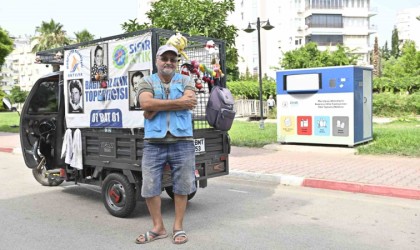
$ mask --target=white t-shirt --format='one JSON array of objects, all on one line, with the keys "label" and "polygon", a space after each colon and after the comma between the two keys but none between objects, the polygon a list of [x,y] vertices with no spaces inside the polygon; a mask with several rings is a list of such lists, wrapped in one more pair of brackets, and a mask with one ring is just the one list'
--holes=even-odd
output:
[{"label": "white t-shirt", "polygon": [[268,99],[267,101],[267,105],[270,107],[274,107],[275,105],[275,100],[273,99]]}]

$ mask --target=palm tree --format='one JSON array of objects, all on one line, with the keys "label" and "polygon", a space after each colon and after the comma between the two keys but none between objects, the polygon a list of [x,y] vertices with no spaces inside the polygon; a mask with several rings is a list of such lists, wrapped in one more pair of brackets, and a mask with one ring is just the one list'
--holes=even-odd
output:
[{"label": "palm tree", "polygon": [[66,45],[70,44],[70,39],[66,35],[66,31],[63,30],[63,25],[57,22],[57,24],[52,18],[50,22],[42,22],[41,26],[37,26],[35,31],[38,35],[33,37],[32,40],[37,42],[33,48],[32,47],[32,52],[36,52],[49,49],[55,48]]},{"label": "palm tree", "polygon": [[[41,26],[37,26],[35,31],[38,35],[33,37],[30,41],[37,41],[32,49],[33,53],[44,50],[51,49],[70,44],[70,39],[66,35],[66,31],[63,30],[63,25],[57,22],[57,24],[52,18],[50,22],[44,22],[43,20]],[[53,71],[59,71],[59,65],[53,65]]]},{"label": "palm tree", "polygon": [[79,32],[75,32],[76,40],[73,42],[78,43],[85,42],[93,40],[95,36],[85,29]]}]

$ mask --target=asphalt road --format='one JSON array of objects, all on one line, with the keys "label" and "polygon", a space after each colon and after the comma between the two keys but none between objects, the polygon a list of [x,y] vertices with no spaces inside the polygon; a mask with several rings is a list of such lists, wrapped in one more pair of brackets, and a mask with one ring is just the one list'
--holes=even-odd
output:
[{"label": "asphalt road", "polygon": [[[253,182],[227,177],[210,180],[207,188],[199,189],[195,197],[190,201],[184,225],[190,240],[182,249],[400,249],[420,249],[420,201],[299,187],[289,187],[260,182]],[[177,249],[181,247],[172,244],[169,238],[150,243],[146,246],[135,245],[134,240],[137,235],[151,228],[149,216],[144,202],[138,202],[136,209],[131,217],[123,219],[111,216],[103,206],[99,188],[85,185],[81,186],[70,183],[64,183],[58,187],[43,187],[36,182],[19,155],[0,153],[1,160],[0,169],[1,190],[0,195],[0,249],[114,249]],[[173,202],[166,194],[162,194],[163,215],[169,232],[173,221]]]}]

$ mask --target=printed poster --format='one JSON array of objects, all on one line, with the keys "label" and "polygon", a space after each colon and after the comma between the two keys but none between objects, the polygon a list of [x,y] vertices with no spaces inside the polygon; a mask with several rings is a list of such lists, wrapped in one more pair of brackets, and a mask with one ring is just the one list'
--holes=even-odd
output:
[{"label": "printed poster", "polygon": [[136,128],[143,127],[143,112],[139,105],[136,86],[140,79],[151,74],[152,68],[151,33],[122,40],[101,43],[90,47],[65,51],[64,56],[64,79],[66,110],[66,123],[69,128],[99,127],[104,128]]}]

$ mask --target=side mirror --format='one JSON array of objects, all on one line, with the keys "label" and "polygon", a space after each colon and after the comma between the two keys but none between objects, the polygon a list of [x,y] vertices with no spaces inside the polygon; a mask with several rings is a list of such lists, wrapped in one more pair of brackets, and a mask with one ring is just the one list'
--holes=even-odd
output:
[{"label": "side mirror", "polygon": [[4,97],[3,98],[3,105],[7,107],[8,109],[8,110],[12,111],[12,105],[9,99],[10,98]]},{"label": "side mirror", "polygon": [[20,117],[20,113],[18,111],[16,106],[12,105],[12,104],[9,98],[7,97],[3,97],[2,102],[3,102],[3,106],[7,107],[8,110],[14,112],[18,112],[18,114]]}]

